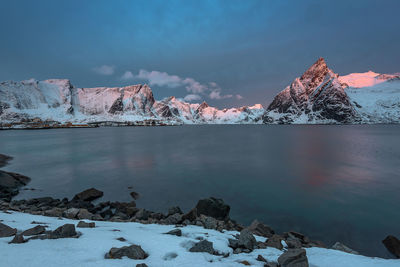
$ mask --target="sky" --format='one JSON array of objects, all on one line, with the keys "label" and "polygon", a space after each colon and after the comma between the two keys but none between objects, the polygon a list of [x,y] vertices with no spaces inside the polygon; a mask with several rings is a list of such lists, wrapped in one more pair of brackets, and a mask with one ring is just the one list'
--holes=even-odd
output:
[{"label": "sky", "polygon": [[77,87],[120,86],[142,83],[150,84],[156,100],[173,95],[194,102],[205,101],[213,106],[224,107],[260,104],[268,105],[275,95],[303,73],[318,57],[324,57],[330,68],[341,75],[371,70],[381,73],[400,73],[400,33],[400,0],[217,0],[112,0],[0,0],[0,81],[13,80],[67,78]]}]

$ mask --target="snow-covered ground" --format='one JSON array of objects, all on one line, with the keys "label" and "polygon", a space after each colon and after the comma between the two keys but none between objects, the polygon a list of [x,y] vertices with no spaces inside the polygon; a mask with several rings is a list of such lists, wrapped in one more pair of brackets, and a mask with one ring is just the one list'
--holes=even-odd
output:
[{"label": "snow-covered ground", "polygon": [[[165,233],[175,228],[171,225],[159,225],[151,224],[147,225],[131,222],[127,223],[107,222],[96,221],[96,228],[75,228],[83,234],[78,238],[49,239],[43,240],[34,240],[21,244],[7,244],[13,237],[0,238],[0,266],[8,267],[45,266],[94,266],[98,267],[105,266],[135,266],[139,263],[146,263],[149,267],[174,266],[245,266],[239,262],[245,260],[253,266],[263,266],[264,263],[256,260],[257,256],[261,255],[269,261],[276,261],[282,252],[274,248],[260,249],[255,250],[251,253],[232,254],[232,249],[228,247],[228,239],[238,233],[233,231],[220,232],[196,226],[186,226],[181,228],[183,236],[166,235]],[[349,266],[363,267],[376,266],[400,266],[400,260],[391,260],[367,257],[334,250],[319,248],[306,248],[307,255],[310,266],[344,267]],[[0,219],[3,223],[22,231],[33,227],[32,221],[46,223],[48,230],[53,230],[62,225],[68,223],[78,224],[78,220],[61,219],[15,212],[9,214],[0,212]],[[104,255],[113,247],[120,247],[133,244],[140,245],[150,256],[144,260],[134,260],[126,258],[120,259],[105,259]],[[222,253],[231,253],[229,257],[216,256],[205,253],[197,253],[189,252],[189,248],[201,238],[213,242],[214,249]],[[125,243],[116,239],[120,237],[126,238]],[[260,241],[266,241],[261,237],[255,237]]]}]

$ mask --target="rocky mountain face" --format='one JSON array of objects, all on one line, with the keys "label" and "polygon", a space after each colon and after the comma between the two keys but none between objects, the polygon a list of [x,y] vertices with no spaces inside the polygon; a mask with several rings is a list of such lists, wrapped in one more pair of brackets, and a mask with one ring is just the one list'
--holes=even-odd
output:
[{"label": "rocky mountain face", "polygon": [[103,122],[137,122],[149,120],[156,120],[169,123],[196,124],[251,124],[258,123],[287,124],[294,123],[301,124],[362,123],[400,123],[400,75],[381,74],[370,71],[365,73],[355,73],[340,77],[329,69],[324,59],[320,58],[300,77],[295,79],[292,83],[277,95],[266,110],[259,104],[237,108],[221,109],[210,106],[206,103],[187,103],[180,99],[173,97],[166,98],[160,101],[155,100],[151,88],[146,85],[136,85],[121,87],[78,88],[73,86],[69,80],[54,79],[42,81],[30,80],[18,82],[9,81],[0,83],[0,123],[11,123],[35,120],[78,123]]},{"label": "rocky mountain face", "polygon": [[272,103],[268,106],[266,114],[262,117],[265,123],[348,123],[355,122],[358,116],[351,103],[342,85],[338,79],[338,75],[328,68],[323,58],[319,58],[300,78],[295,79],[290,86],[287,87],[275,97]]}]

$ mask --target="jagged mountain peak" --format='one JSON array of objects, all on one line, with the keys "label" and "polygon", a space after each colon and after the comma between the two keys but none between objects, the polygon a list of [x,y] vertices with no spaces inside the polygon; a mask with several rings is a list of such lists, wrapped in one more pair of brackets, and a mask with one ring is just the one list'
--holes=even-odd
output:
[{"label": "jagged mountain peak", "polygon": [[201,110],[206,108],[210,106],[204,101],[199,105],[198,110]]},{"label": "jagged mountain peak", "polygon": [[325,78],[327,74],[331,74],[331,76],[335,76],[332,74],[334,74],[328,67],[324,58],[321,57],[310,67],[303,74],[299,79],[302,84],[306,87],[311,88],[316,86],[322,82]]},{"label": "jagged mountain peak", "polygon": [[348,122],[355,117],[355,112],[341,84],[338,79],[338,75],[328,68],[327,64],[323,58],[319,58],[301,77],[294,80],[292,84],[278,94],[268,108],[270,115],[267,114],[264,118],[264,122],[271,122],[276,119],[288,123],[301,120],[304,123],[315,121],[328,120],[342,122]]}]

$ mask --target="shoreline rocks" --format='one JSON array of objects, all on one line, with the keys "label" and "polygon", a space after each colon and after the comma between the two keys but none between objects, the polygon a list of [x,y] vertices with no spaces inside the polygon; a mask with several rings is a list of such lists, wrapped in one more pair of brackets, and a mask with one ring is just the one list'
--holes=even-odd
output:
[{"label": "shoreline rocks", "polygon": [[[171,207],[166,214],[150,211],[136,207],[136,202],[112,202],[108,201],[93,204],[92,201],[101,197],[104,193],[94,187],[76,194],[70,201],[66,198],[60,200],[49,197],[36,198],[27,200],[20,200],[8,201],[0,200],[0,210],[4,211],[11,210],[33,214],[55,217],[64,217],[68,219],[121,222],[134,222],[146,224],[159,224],[180,226],[195,225],[219,231],[232,230],[240,232],[237,236],[229,240],[229,245],[235,254],[242,253],[248,253],[256,249],[263,249],[267,247],[271,247],[281,250],[285,248],[289,250],[313,247],[327,247],[318,241],[312,241],[306,236],[300,233],[292,231],[279,235],[270,227],[256,220],[246,228],[229,218],[230,207],[221,200],[213,197],[200,200],[195,207],[184,215],[180,207]],[[44,226],[39,225],[23,232],[23,236],[34,235],[29,239],[49,239],[71,237],[79,237],[79,233],[75,232],[75,226],[65,226],[61,229],[51,232],[45,230]],[[357,252],[337,242],[333,248],[349,253],[357,254]],[[77,224],[77,228],[95,228],[95,223],[81,221]],[[171,235],[182,236],[182,231],[178,228],[166,233]],[[254,235],[268,238],[265,242],[257,242]],[[16,230],[8,233],[10,237],[16,234]],[[65,235],[64,231],[72,233]]]},{"label": "shoreline rocks", "polygon": [[[31,179],[28,177],[17,173],[11,172],[1,171],[0,169],[0,200],[11,201],[11,199],[19,193],[19,189],[29,183]],[[13,159],[11,156],[3,155],[5,154],[0,154],[0,168],[6,166],[9,162],[9,161]]]},{"label": "shoreline rocks", "polygon": [[400,258],[400,240],[395,237],[391,235],[390,235],[386,237],[382,242],[390,253],[392,253],[395,257]]}]

